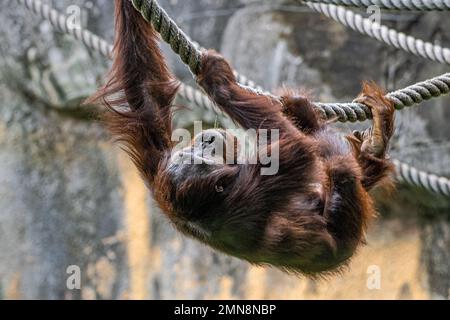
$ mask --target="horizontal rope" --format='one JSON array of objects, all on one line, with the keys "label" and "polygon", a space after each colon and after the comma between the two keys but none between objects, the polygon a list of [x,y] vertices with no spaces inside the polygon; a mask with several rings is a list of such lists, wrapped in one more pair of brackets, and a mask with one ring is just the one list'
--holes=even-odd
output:
[{"label": "horizontal rope", "polygon": [[404,107],[408,107],[421,103],[426,100],[450,93],[450,73],[447,73],[440,76],[414,84],[405,88],[388,94],[387,97],[394,102],[396,109],[403,109]]},{"label": "horizontal rope", "polygon": [[[72,36],[83,43],[89,49],[99,53],[111,60],[112,45],[105,40],[101,38],[89,31],[84,29],[78,30],[82,37],[75,36],[75,33],[69,31],[66,17],[39,0],[16,0],[21,4],[33,12],[40,15],[44,19],[49,21],[53,19],[59,23],[51,23],[56,29]],[[450,183],[449,179],[420,171],[412,167],[397,160],[393,160],[397,170],[397,177],[399,181],[405,182],[445,196],[450,196]],[[202,92],[184,84],[180,87],[179,94],[188,101],[202,108],[216,112],[220,112]],[[342,108],[347,108],[346,104],[338,107],[338,109],[334,109],[328,105],[324,105],[323,112],[327,113],[327,115],[331,115]],[[361,110],[360,113],[355,114],[355,117],[361,116],[367,111]],[[65,30],[59,26],[66,26]]]},{"label": "horizontal rope", "polygon": [[194,75],[198,75],[200,70],[201,56],[201,51],[196,46],[175,23],[161,6],[156,1],[138,0],[130,0],[135,8],[140,12],[146,21],[151,22],[155,30],[159,33],[164,41],[169,44],[174,52],[179,55],[182,61],[187,65],[188,65],[191,71]]},{"label": "horizontal rope", "polygon": [[[111,60],[112,54],[113,46],[105,40],[85,29],[81,28],[70,28],[67,17],[61,14],[56,10],[38,0],[16,0],[22,5],[34,13],[39,15],[45,20],[49,21],[54,28],[59,31],[72,36],[83,43],[88,48],[98,53]],[[204,94],[190,86],[182,84],[180,90],[180,95],[187,100],[200,106],[206,109],[215,109],[215,106]]]},{"label": "horizontal rope", "polygon": [[408,165],[397,160],[392,160],[396,168],[396,176],[398,181],[408,183],[408,184],[423,188],[438,194],[449,197],[450,195],[450,180],[444,177],[439,177],[433,174],[430,174],[423,171],[420,171],[415,168]]},{"label": "horizontal rope", "polygon": [[380,9],[397,10],[430,11],[446,11],[450,10],[450,0],[307,0],[305,1],[301,0],[297,0],[298,2],[303,3],[309,2],[318,3],[331,4],[343,6],[361,7],[366,8],[372,6],[378,6]]},{"label": "horizontal rope", "polygon": [[[17,0],[18,2],[47,20],[58,30],[71,35],[82,42],[87,46],[93,47],[104,56],[108,56],[110,48],[107,43],[95,35],[86,30],[78,28],[70,28],[67,19],[61,15],[54,9],[38,0]],[[393,100],[397,109],[401,109],[450,92],[450,74],[444,74],[444,75],[413,85],[407,88],[390,93],[388,97]],[[131,0],[134,2],[139,2],[140,8],[156,21],[161,21],[160,30],[170,30],[169,34],[176,34],[180,36],[170,37],[171,46],[176,46],[173,39],[184,39],[182,41],[188,49],[178,50],[183,53],[184,59],[199,67],[200,51],[197,49],[198,45],[189,40],[175,24],[172,20],[166,21],[169,17],[165,13],[159,6],[156,1],[148,0]],[[371,112],[365,105],[353,103],[319,103],[315,103],[322,115],[330,119],[336,118],[339,122],[348,122],[364,121],[371,118]],[[182,92],[188,93],[192,96],[197,97],[201,94],[193,88],[188,88],[183,88]],[[202,101],[202,105],[209,109],[214,108],[213,103],[202,98],[197,100]],[[238,75],[238,79],[246,82],[246,87],[251,88],[248,86],[255,84],[243,76]],[[258,93],[263,94],[269,94],[264,92],[261,88],[257,88]],[[156,18],[157,14],[152,14],[152,12],[160,12],[161,18]],[[190,55],[184,54],[188,51],[197,53]],[[169,25],[169,28],[163,28],[164,25]]]},{"label": "horizontal rope", "polygon": [[450,49],[439,46],[405,34],[396,30],[372,21],[343,7],[321,3],[309,2],[304,2],[308,7],[360,33],[368,36],[386,44],[423,58],[445,64],[450,64]]}]

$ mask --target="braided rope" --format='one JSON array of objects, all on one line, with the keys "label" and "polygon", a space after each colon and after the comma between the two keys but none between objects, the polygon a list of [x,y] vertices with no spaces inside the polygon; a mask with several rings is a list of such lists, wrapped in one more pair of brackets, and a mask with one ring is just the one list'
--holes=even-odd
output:
[{"label": "braided rope", "polygon": [[450,0],[305,0],[307,1],[300,0],[296,0],[302,3],[312,2],[317,3],[331,4],[343,6],[364,7],[376,6],[382,9],[397,10],[431,11],[445,11],[450,10]]},{"label": "braided rope", "polygon": [[450,64],[450,49],[414,38],[375,22],[365,18],[359,14],[345,8],[329,4],[310,2],[305,3],[310,8],[362,34],[368,35],[370,37],[394,47],[405,51],[414,55],[445,64]]},{"label": "braided rope", "polygon": [[180,96],[189,102],[206,110],[210,110],[219,115],[225,115],[223,111],[217,107],[217,105],[212,102],[203,92],[183,83],[181,83],[178,93]]},{"label": "braided rope", "polygon": [[[111,59],[112,55],[113,46],[104,39],[83,28],[70,28],[67,17],[59,13],[59,12],[48,5],[43,3],[39,0],[16,0],[22,5],[31,11],[41,16],[45,20],[49,21],[54,28],[59,31],[72,36],[83,43],[87,48],[99,53],[106,58]],[[201,92],[188,85],[182,84],[179,91],[180,95],[187,100],[208,110],[215,110],[216,106]]]},{"label": "braided rope", "polygon": [[[426,80],[396,91],[387,94],[387,98],[394,102],[395,108],[398,110],[418,104],[424,101],[450,93],[450,73],[447,73],[440,76]],[[370,109],[365,105],[354,103],[316,103],[323,116],[329,119],[337,118],[338,121],[343,122],[349,122],[364,121],[371,118],[372,116]]]},{"label": "braided rope", "polygon": [[446,94],[450,93],[450,73],[447,73],[440,76],[418,83],[397,91],[388,94],[387,97],[394,102],[396,108],[400,110],[405,107],[409,107],[415,104],[418,104],[426,100]]},{"label": "braided rope", "polygon": [[[87,30],[81,29],[76,32],[70,32],[66,17],[39,0],[16,0],[21,4],[33,12],[40,15],[44,19],[49,21],[56,29],[72,36],[83,43],[89,49],[99,53],[110,60],[112,56],[111,54],[113,47],[108,42]],[[420,171],[412,167],[397,160],[393,160],[397,170],[397,179],[416,186],[424,188],[432,192],[446,196],[450,196],[450,180],[444,177],[439,177],[435,175]],[[217,113],[221,112],[202,92],[184,84],[180,87],[179,94],[188,101],[208,110],[212,110]],[[367,110],[359,110],[358,105],[352,106],[348,106],[348,104],[336,105],[337,107],[333,109],[333,105],[324,104],[320,106],[325,116],[330,117],[340,116],[345,117],[346,112],[351,113],[356,119],[365,117]]]},{"label": "braided rope", "polygon": [[[179,55],[182,61],[187,65],[188,65],[192,73],[196,76],[199,74],[201,66],[202,47],[197,43],[191,40],[178,26],[158,3],[156,0],[130,0],[135,8],[135,9],[139,11],[143,17],[147,22],[151,23],[155,30],[160,33],[162,39],[169,44],[174,52]],[[253,81],[235,71],[235,75],[238,81],[246,90],[276,98],[268,92],[264,91],[262,87],[257,86]]]},{"label": "braided rope", "polygon": [[[60,14],[54,9],[38,0],[18,0],[18,2],[48,21],[58,30],[73,36],[78,40],[82,41],[85,45],[99,52],[106,57],[110,56],[111,47],[106,41],[86,30],[79,28],[70,28],[66,17]],[[388,97],[394,101],[397,109],[401,109],[406,106],[411,106],[415,104],[450,92],[450,72],[443,75],[388,94]],[[174,47],[182,48],[176,44],[176,39],[187,44],[188,49],[180,50],[177,53],[183,54],[188,62],[193,61],[192,66],[199,66],[201,54],[198,49],[199,45],[192,42],[184,34],[175,24],[159,6],[156,1],[148,0],[132,0],[133,4],[140,5],[139,8],[156,21],[161,21],[160,26],[169,25],[169,28],[159,28],[169,31],[164,34],[175,34],[181,36],[169,36],[164,38]],[[342,122],[348,121],[352,122],[359,121],[363,121],[371,117],[370,110],[364,105],[353,103],[316,103],[323,115],[328,118],[336,118]],[[181,92],[184,97],[193,102],[209,109],[214,109],[214,104],[199,91],[191,87],[186,86],[182,88]],[[237,76],[242,80],[247,82],[248,86],[252,86],[255,84],[243,76]],[[182,53],[187,51],[196,53],[189,56]],[[159,19],[157,14],[153,14],[153,12],[160,12]],[[261,87],[255,90],[262,91]]]},{"label": "braided rope", "polygon": [[423,188],[438,194],[448,197],[450,196],[450,180],[444,177],[439,177],[433,174],[430,174],[423,171],[420,171],[415,168],[408,165],[397,160],[392,160],[396,168],[396,177],[398,181],[408,183],[408,184]]}]

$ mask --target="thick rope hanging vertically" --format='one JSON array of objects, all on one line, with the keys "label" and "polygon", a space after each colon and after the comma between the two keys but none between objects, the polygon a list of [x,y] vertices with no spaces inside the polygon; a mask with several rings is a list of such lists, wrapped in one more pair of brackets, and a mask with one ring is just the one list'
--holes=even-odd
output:
[{"label": "thick rope hanging vertically", "polygon": [[[45,20],[49,21],[54,28],[64,33],[72,36],[83,43],[88,49],[99,53],[105,57],[111,59],[112,46],[107,41],[87,30],[81,28],[75,32],[68,27],[68,21],[66,17],[39,0],[16,0],[22,5],[33,12],[39,15]],[[398,181],[407,183],[419,187],[424,188],[432,192],[446,196],[450,196],[450,180],[444,177],[441,177],[418,170],[397,160],[393,160],[396,167],[396,177]],[[218,112],[217,109],[206,96],[199,91],[187,85],[183,84],[180,88],[179,94],[189,102],[193,103],[202,108]],[[345,117],[345,111],[339,114],[341,109],[353,114],[355,118],[363,118],[366,110],[358,110],[357,105],[352,108],[349,107],[350,104],[343,104],[333,108],[326,104],[322,104],[321,109],[327,116],[340,116]]]},{"label": "thick rope hanging vertically", "polygon": [[[145,13],[148,18],[159,26],[159,30],[165,35],[165,39],[171,44],[171,47],[176,49],[183,61],[188,61],[190,67],[193,72],[200,67],[200,63],[201,53],[197,47],[176,25],[168,16],[155,0],[131,0]],[[411,106],[415,104],[450,92],[450,72],[443,75],[411,86],[391,93],[387,96],[393,100],[397,109],[401,109],[407,106]],[[109,54],[109,49],[104,41],[102,41],[96,36],[83,29],[73,29],[68,26],[67,20],[63,20],[63,16],[59,15],[57,11],[44,4],[39,0],[18,0],[18,2],[50,22],[53,26],[59,30],[72,35],[77,39],[82,41],[86,45],[98,48],[101,53],[106,56]],[[370,111],[365,105],[353,103],[315,103],[322,114],[329,119],[336,118],[342,122],[347,122],[364,121],[372,117]],[[206,99],[198,99],[202,104],[210,109],[213,108],[211,103],[205,103]],[[199,92],[192,91],[190,96],[199,97]],[[195,89],[187,87],[180,92],[188,92]],[[247,82],[248,79],[240,77]]]},{"label": "thick rope hanging vertically", "polygon": [[429,11],[446,11],[450,10],[450,0],[296,0],[301,3],[311,2],[318,3],[331,4],[343,6],[364,7],[376,6],[382,9],[397,10]]},{"label": "thick rope hanging vertically", "polygon": [[372,21],[348,9],[334,5],[321,3],[310,2],[306,2],[306,5],[315,11],[319,12],[351,29],[387,44],[396,48],[401,49],[409,53],[437,62],[450,65],[450,49],[446,48],[427,42],[421,40],[397,31],[393,29]]},{"label": "thick rope hanging vertically", "polygon": [[[150,24],[151,22],[156,30],[161,33],[163,40],[169,43],[176,53],[180,54],[182,61],[187,62],[192,72],[196,75],[200,67],[201,52],[180,29],[175,23],[160,6],[156,0],[129,0]],[[413,85],[407,88],[390,93],[388,97],[393,99],[396,108],[401,109],[450,92],[450,73]],[[363,105],[354,103],[332,103],[328,104],[320,103],[315,104],[320,108],[321,113],[329,118],[336,118],[342,122],[348,121],[352,122],[359,121],[363,121],[371,118],[370,110]],[[183,51],[183,56],[179,53]],[[262,91],[261,94],[266,94]]]}]

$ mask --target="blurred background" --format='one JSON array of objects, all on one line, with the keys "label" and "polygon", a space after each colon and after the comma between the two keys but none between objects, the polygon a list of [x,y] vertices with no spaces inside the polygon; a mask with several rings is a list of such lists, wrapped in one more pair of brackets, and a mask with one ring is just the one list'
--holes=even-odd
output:
[{"label": "blurred background", "polygon": [[[377,192],[377,207],[381,215],[368,233],[368,244],[358,252],[346,271],[324,280],[313,280],[284,274],[276,270],[253,267],[244,262],[225,256],[176,233],[154,204],[130,161],[110,140],[95,116],[95,108],[80,106],[80,102],[96,90],[109,67],[109,61],[69,37],[58,32],[13,0],[2,0],[0,20],[0,299],[381,299],[448,299],[450,294],[450,199],[404,185],[391,192]],[[373,80],[391,91],[449,71],[447,66],[415,57],[352,31],[305,7],[281,0],[160,0],[159,2],[191,38],[203,46],[221,51],[239,71],[266,88],[273,90],[282,86],[306,88],[319,101],[350,101],[359,93],[361,80]],[[450,177],[450,97],[433,100],[397,113],[397,131],[392,150],[393,157],[423,170]],[[382,12],[382,22],[408,34],[450,47],[450,21],[448,12]],[[82,25],[112,42],[113,36],[113,0],[57,0],[45,1],[64,13],[69,6],[76,5],[80,7]],[[215,121],[215,115],[190,104],[191,110],[176,117],[176,127],[191,126],[193,120]],[[177,76],[185,82],[194,84],[189,72],[164,44],[164,49]],[[69,265],[80,267],[81,289],[72,290],[67,285]],[[355,128],[354,124],[340,125],[347,130]]]}]

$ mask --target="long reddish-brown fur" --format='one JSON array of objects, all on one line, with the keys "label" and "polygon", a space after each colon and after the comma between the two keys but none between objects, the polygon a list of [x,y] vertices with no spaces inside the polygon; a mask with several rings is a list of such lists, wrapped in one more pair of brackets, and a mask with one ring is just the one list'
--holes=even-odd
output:
[{"label": "long reddish-brown fur", "polygon": [[104,102],[110,111],[106,121],[113,135],[124,144],[163,211],[180,231],[226,253],[256,264],[275,266],[284,270],[314,275],[337,270],[348,261],[359,245],[364,242],[364,233],[368,222],[375,213],[369,191],[389,176],[392,166],[385,153],[393,131],[393,107],[391,102],[385,99],[380,89],[372,84],[365,84],[359,101],[368,105],[372,110],[376,120],[372,132],[345,138],[339,136],[320,118],[311,102],[304,97],[285,94],[280,101],[256,94],[239,86],[228,63],[214,51],[204,52],[198,82],[216,104],[244,129],[280,129],[280,140],[269,142],[279,146],[279,170],[276,175],[266,176],[260,174],[261,164],[227,165],[210,169],[193,165],[189,167],[173,165],[171,158],[171,107],[178,85],[169,71],[158,46],[156,33],[133,8],[129,0],[116,0],[116,36],[113,65],[108,83],[90,100]]}]

